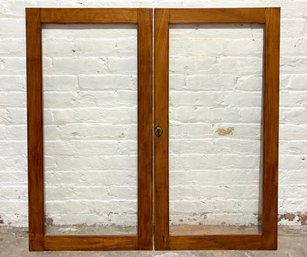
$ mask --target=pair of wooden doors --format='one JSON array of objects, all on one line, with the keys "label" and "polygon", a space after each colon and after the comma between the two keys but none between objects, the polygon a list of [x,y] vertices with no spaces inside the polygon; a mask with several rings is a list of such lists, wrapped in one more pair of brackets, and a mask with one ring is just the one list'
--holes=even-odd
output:
[{"label": "pair of wooden doors", "polygon": [[[150,250],[194,250],[217,249],[277,249],[277,225],[278,145],[279,72],[279,50],[280,12],[279,8],[258,8],[210,9],[156,9],[154,13],[154,58],[153,57],[152,31],[153,9],[86,9],[31,8],[26,10],[27,48],[27,91],[28,113],[28,149],[29,191],[29,242],[30,250]],[[41,31],[42,25],[47,23],[66,24],[80,23],[92,24],[96,23],[113,24],[137,24],[138,32],[138,175],[138,227],[136,236],[50,236],[45,234],[44,223],[44,175],[43,152],[43,116],[42,93],[42,46]],[[171,236],[169,230],[169,158],[168,153],[169,131],[169,91],[168,87],[169,73],[169,24],[201,24],[203,23],[253,23],[264,24],[265,37],[264,42],[264,76],[263,99],[263,159],[262,163],[263,173],[262,189],[263,199],[262,208],[263,212],[262,233],[258,234],[214,235],[193,235]],[[152,59],[154,59],[154,108],[152,108],[153,91],[152,82],[153,72]]]}]

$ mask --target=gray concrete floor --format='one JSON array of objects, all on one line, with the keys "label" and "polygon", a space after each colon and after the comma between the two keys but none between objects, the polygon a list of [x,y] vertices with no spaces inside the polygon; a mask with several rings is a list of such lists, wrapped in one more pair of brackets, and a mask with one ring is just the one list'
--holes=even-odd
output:
[{"label": "gray concrete floor", "polygon": [[0,229],[0,257],[38,257],[42,256],[47,257],[51,256],[72,257],[79,257],[83,256],[96,257],[147,257],[151,256],[160,257],[261,257],[270,257],[274,256],[283,257],[307,257],[307,226],[301,226],[297,228],[283,227],[279,227],[279,249],[276,251],[171,251],[167,252],[153,251],[125,251],[117,252],[113,251],[105,252],[101,251],[91,252],[78,252],[74,251],[70,252],[66,251],[60,252],[28,252],[28,238],[26,229],[22,228],[9,228],[1,226]]}]

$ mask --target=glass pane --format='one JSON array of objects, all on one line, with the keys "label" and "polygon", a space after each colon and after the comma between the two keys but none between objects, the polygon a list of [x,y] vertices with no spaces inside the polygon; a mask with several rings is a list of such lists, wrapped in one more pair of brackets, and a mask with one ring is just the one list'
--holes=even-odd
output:
[{"label": "glass pane", "polygon": [[113,25],[74,25],[46,25],[43,30],[43,75],[44,125],[45,197],[45,222],[47,234],[96,234],[100,235],[109,234],[136,234],[137,218],[137,38],[137,26]]},{"label": "glass pane", "polygon": [[259,25],[242,24],[220,25],[176,25],[170,27],[170,73],[169,77],[170,95],[169,117],[170,121],[169,155],[170,179],[170,234],[230,234],[259,233],[261,226],[261,175],[261,138],[263,50],[263,27]]}]

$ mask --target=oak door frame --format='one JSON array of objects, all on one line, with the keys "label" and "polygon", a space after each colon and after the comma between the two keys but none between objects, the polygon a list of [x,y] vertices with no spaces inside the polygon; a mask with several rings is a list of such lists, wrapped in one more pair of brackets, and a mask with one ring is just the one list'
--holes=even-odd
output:
[{"label": "oak door frame", "polygon": [[[156,250],[197,250],[226,249],[241,250],[245,249],[270,250],[277,249],[277,220],[278,188],[278,132],[279,110],[279,72],[280,26],[280,8],[237,8],[227,9],[222,8],[218,9],[155,9],[154,64],[155,75],[154,90],[154,125],[161,127],[163,131],[162,135],[154,138],[155,170],[154,203],[155,245]],[[264,24],[264,72],[263,95],[263,167],[263,182],[262,193],[263,197],[262,210],[263,214],[262,225],[262,234],[240,235],[208,235],[194,236],[190,235],[170,236],[169,229],[169,122],[169,24],[203,24],[205,23],[255,23]]]},{"label": "oak door frame", "polygon": [[[115,9],[109,8],[26,8],[26,40],[27,62],[27,107],[28,129],[28,186],[29,208],[29,247],[31,251],[54,250],[135,250],[139,249],[148,250],[152,249],[152,215],[153,209],[152,204],[153,194],[152,185],[153,181],[152,168],[152,52],[152,9],[124,8]],[[44,178],[43,147],[43,115],[42,62],[42,24],[58,24],[136,24],[138,32],[137,46],[138,82],[138,171],[138,223],[137,235],[127,236],[52,236],[45,235],[44,216]]]}]

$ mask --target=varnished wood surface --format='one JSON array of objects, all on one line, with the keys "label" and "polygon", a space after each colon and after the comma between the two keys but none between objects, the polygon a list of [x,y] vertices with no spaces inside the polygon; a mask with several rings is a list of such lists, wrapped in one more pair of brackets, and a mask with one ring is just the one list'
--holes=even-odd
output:
[{"label": "varnished wood surface", "polygon": [[[257,250],[264,249],[277,249],[277,208],[278,176],[278,128],[279,88],[279,33],[280,8],[235,8],[233,9],[155,9],[155,125],[163,128],[163,136],[155,138],[155,249],[160,250],[205,250],[226,249],[241,250],[253,249]],[[168,113],[169,89],[168,80],[169,66],[168,62],[169,40],[168,30],[170,24],[197,24],[200,23],[265,23],[265,29],[264,81],[263,118],[263,172],[263,226],[261,235],[199,235],[169,236],[169,200],[168,135],[168,126],[169,122]]]},{"label": "varnished wood surface", "polygon": [[95,23],[124,24],[130,23],[135,24],[138,22],[138,9],[134,8],[41,8],[41,23],[65,23],[77,23],[82,24],[87,23],[91,24]]},{"label": "varnished wood surface", "polygon": [[[125,9],[91,9],[61,9],[58,15],[55,9],[35,9],[27,9],[27,77],[28,135],[29,200],[29,226],[30,242],[30,250],[107,250],[150,249],[152,245],[151,239],[152,225],[152,172],[151,168],[152,158],[151,146],[152,132],[150,122],[152,118],[151,103],[151,43],[150,10]],[[280,10],[276,8],[257,8],[255,9],[211,9],[191,10],[159,9],[155,11],[155,126],[160,126],[163,130],[161,137],[155,137],[154,143],[155,163],[155,245],[158,250],[191,249],[277,249],[277,195],[278,173],[278,137],[279,57]],[[59,236],[44,236],[43,158],[42,76],[41,49],[41,23],[138,23],[138,102],[139,106],[138,113],[138,150],[142,157],[138,159],[138,188],[139,204],[138,237],[124,236],[85,237]],[[265,23],[265,59],[264,63],[265,77],[264,85],[263,144],[263,235],[235,235],[181,236],[169,236],[169,201],[168,154],[168,70],[168,52],[169,42],[168,27],[170,23],[236,23]],[[103,10],[107,11],[113,17],[107,17]],[[102,13],[100,17],[98,11]],[[123,11],[122,15],[118,14]]]},{"label": "varnished wood surface", "polygon": [[137,249],[137,238],[134,236],[45,236],[44,241],[44,250],[133,250]]},{"label": "varnished wood surface", "polygon": [[168,142],[169,116],[168,112],[169,96],[168,82],[169,62],[169,29],[168,25],[169,15],[169,11],[161,9],[162,10],[155,10],[155,33],[154,40],[155,44],[154,57],[155,62],[154,63],[155,76],[154,83],[154,108],[155,126],[160,126],[163,131],[160,137],[155,136],[154,143],[155,165],[155,200],[154,198],[155,208],[154,222],[155,226],[155,249],[168,249],[169,221],[169,183],[168,162],[169,158],[168,153]]},{"label": "varnished wood surface", "polygon": [[265,246],[271,249],[277,249],[277,233],[278,211],[278,142],[279,120],[279,61],[280,49],[280,8],[268,8],[266,11],[265,36],[264,48],[265,52],[264,59],[264,70],[263,113],[263,212],[263,233]]},{"label": "varnished wood surface", "polygon": [[139,9],[138,12],[138,249],[148,250],[152,249],[153,245],[152,235],[153,233],[153,226],[152,222],[153,218],[153,134],[152,125],[153,121],[152,80],[152,9]]},{"label": "varnished wood surface", "polygon": [[41,35],[40,12],[38,9],[28,9],[26,12],[26,43],[27,65],[27,119],[28,125],[27,129],[28,133],[28,196],[29,206],[28,210],[29,218],[29,246],[30,250],[43,250],[44,220],[44,179],[43,156],[43,116],[42,93],[42,66]]},{"label": "varnished wood surface", "polygon": [[[94,9],[78,8],[74,9],[40,8],[30,8],[26,9],[27,37],[27,78],[28,132],[28,150],[29,198],[29,247],[31,251],[50,250],[135,250],[140,249],[145,250],[152,249],[152,222],[153,204],[152,199],[153,191],[152,186],[153,182],[152,165],[152,52],[152,9]],[[44,229],[44,185],[43,144],[43,115],[42,92],[42,56],[41,27],[43,23],[102,23],[117,24],[134,23],[138,24],[138,235],[134,236],[46,236]]]},{"label": "varnished wood surface", "polygon": [[183,9],[169,9],[169,23],[180,24],[186,24],[209,23],[265,23],[265,8],[205,8],[207,9],[197,8]]},{"label": "varnished wood surface", "polygon": [[234,235],[228,234],[230,235],[224,234],[226,235],[217,235],[195,236],[170,236],[169,250],[219,250],[223,249],[224,250],[257,250],[266,249],[263,243],[263,237],[260,235]]}]

